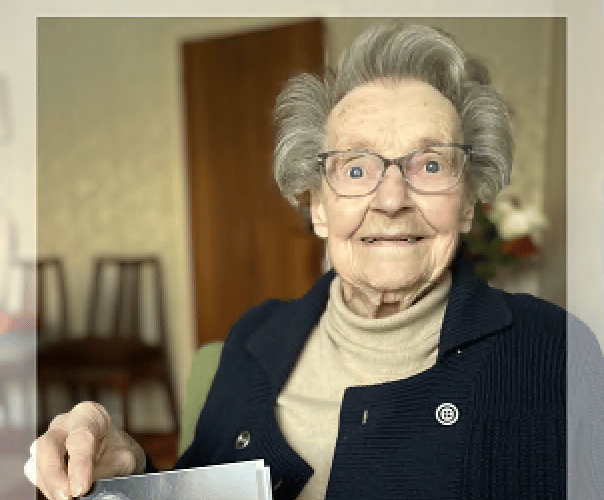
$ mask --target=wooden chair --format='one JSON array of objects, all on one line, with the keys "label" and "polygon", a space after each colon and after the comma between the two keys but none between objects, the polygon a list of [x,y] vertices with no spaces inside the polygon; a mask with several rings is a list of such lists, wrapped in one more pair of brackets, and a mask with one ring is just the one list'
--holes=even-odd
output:
[{"label": "wooden chair", "polygon": [[[40,363],[40,355],[44,358],[45,349],[48,344],[56,342],[59,344],[70,339],[68,321],[68,308],[64,266],[61,257],[46,257],[38,258],[36,262],[22,263],[24,270],[30,274],[35,269],[37,280],[36,292],[37,298],[36,321],[38,363],[37,367],[38,389],[38,402],[39,412],[42,417],[38,424],[38,433],[43,432],[49,423],[47,392],[48,385],[45,376],[48,367],[44,361]],[[49,296],[58,304],[54,315],[50,311]],[[68,386],[73,398],[75,394],[75,388],[72,384]],[[55,316],[55,322],[51,321],[52,316]],[[25,287],[30,288],[31,284]]]},{"label": "wooden chair", "polygon": [[[138,257],[106,257],[96,259],[86,335],[81,338],[75,338],[67,335],[67,327],[56,340],[42,345],[38,353],[38,379],[41,390],[54,382],[69,387],[74,403],[84,391],[92,400],[98,400],[100,391],[117,390],[121,399],[124,431],[132,434],[129,399],[133,386],[142,382],[157,381],[166,389],[172,420],[172,433],[178,433],[178,418],[174,388],[168,364],[161,266],[158,258],[154,256]],[[153,292],[154,300],[150,310],[154,313],[157,332],[155,341],[150,341],[142,326],[145,318],[141,316],[141,292]],[[142,288],[143,274],[146,269],[150,269],[153,285],[149,288]],[[115,291],[107,290],[107,276],[111,272],[117,277]],[[102,328],[103,319],[110,319],[106,329]],[[47,420],[45,413],[42,419]]]}]

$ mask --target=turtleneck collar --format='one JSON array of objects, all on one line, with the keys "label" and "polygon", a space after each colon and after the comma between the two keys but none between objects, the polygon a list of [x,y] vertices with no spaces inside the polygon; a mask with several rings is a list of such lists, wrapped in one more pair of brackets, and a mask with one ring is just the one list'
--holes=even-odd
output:
[{"label": "turtleneck collar", "polygon": [[368,318],[359,316],[348,308],[343,299],[340,279],[337,275],[331,284],[328,303],[317,329],[323,328],[332,348],[336,351],[345,364],[356,367],[355,372],[362,374],[361,384],[376,383],[408,376],[428,368],[434,364],[438,352],[439,336],[452,280],[451,273],[447,272],[424,297],[405,310],[385,318]]}]

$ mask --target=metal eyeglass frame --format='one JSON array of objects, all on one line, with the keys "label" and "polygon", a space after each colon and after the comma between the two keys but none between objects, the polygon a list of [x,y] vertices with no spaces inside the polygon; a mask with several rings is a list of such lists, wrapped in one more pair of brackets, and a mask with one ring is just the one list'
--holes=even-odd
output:
[{"label": "metal eyeglass frame", "polygon": [[[449,143],[438,143],[417,149],[403,156],[397,158],[391,159],[370,151],[340,150],[336,150],[319,153],[317,157],[320,170],[333,192],[342,197],[357,197],[366,196],[373,193],[379,186],[383,179],[384,173],[391,165],[395,165],[399,168],[404,180],[410,188],[419,193],[424,194],[435,194],[445,192],[455,187],[459,182],[468,159],[471,155],[473,151],[473,146],[469,144]],[[411,185],[404,171],[404,167],[409,158],[418,152],[423,151],[432,147],[441,147],[443,146],[460,148],[464,154],[463,164],[455,183],[446,189],[435,191],[430,191],[420,190]],[[355,152],[359,153],[370,154],[381,159],[384,167],[380,176],[379,180],[374,188],[367,193],[363,194],[351,194],[345,195],[338,193],[329,181],[326,171],[326,160],[335,153]]]}]

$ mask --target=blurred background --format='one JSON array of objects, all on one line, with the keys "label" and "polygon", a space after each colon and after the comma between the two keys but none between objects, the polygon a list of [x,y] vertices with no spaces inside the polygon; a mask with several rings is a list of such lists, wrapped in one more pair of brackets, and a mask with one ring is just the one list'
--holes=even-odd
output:
[{"label": "blurred background", "polygon": [[[193,355],[201,344],[224,338],[239,314],[268,297],[299,297],[322,271],[323,250],[307,222],[281,198],[271,178],[272,123],[270,107],[286,78],[303,70],[318,73],[335,62],[354,37],[380,18],[45,18],[37,18],[38,83],[37,262],[23,251],[11,267],[14,283],[37,282],[38,326],[40,339],[38,416],[41,422],[73,405],[74,400],[94,397],[107,406],[113,417],[135,433],[159,466],[170,466],[176,456],[178,421]],[[484,208],[485,218],[476,230],[477,239],[490,243],[479,248],[482,262],[496,274],[487,276],[496,287],[534,294],[566,306],[566,27],[564,18],[469,18],[412,18],[399,20],[444,28],[471,55],[483,61],[491,72],[494,85],[511,105],[516,146],[512,183],[493,204]],[[14,284],[9,288],[15,310],[20,310],[36,288]],[[90,369],[102,356],[113,368],[103,372]],[[61,378],[69,370],[84,386]],[[125,407],[120,394],[132,394]]]}]

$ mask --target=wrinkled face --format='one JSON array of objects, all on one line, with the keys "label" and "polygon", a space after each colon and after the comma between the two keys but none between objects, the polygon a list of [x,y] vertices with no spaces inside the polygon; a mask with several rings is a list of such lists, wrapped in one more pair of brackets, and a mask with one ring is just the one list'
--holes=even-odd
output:
[{"label": "wrinkled face", "polygon": [[[399,169],[391,165],[384,174],[382,182],[372,194],[359,197],[344,197],[336,195],[323,178],[321,189],[311,194],[311,213],[315,232],[321,237],[326,238],[330,260],[343,282],[366,293],[382,294],[391,292],[416,294],[436,280],[450,264],[455,252],[460,232],[468,231],[473,217],[473,201],[465,195],[463,182],[445,193],[420,195],[407,185]],[[460,143],[462,139],[459,119],[453,104],[428,83],[409,79],[400,81],[375,81],[353,89],[333,109],[327,122],[325,150],[368,150],[393,159],[431,143]]]}]

